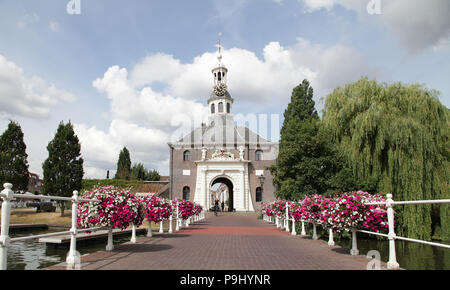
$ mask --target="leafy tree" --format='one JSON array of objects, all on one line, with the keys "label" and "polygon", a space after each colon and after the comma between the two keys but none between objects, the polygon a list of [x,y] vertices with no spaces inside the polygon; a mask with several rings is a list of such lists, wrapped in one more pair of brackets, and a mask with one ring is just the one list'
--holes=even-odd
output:
[{"label": "leafy tree", "polygon": [[[44,194],[68,197],[72,196],[74,189],[79,191],[82,187],[83,167],[83,160],[81,157],[81,146],[78,138],[75,134],[71,123],[64,124],[62,121],[59,125],[53,140],[48,144],[47,148],[49,155],[43,164],[43,172],[44,176],[43,181],[43,192]],[[60,200],[59,204],[61,209],[61,216],[64,216],[65,202]]]},{"label": "leafy tree", "polygon": [[28,186],[29,178],[28,164],[27,159],[26,146],[23,139],[24,135],[19,124],[10,120],[8,127],[0,137],[0,179],[1,185],[7,182],[13,184],[13,190],[26,191]]},{"label": "leafy tree", "polygon": [[[331,129],[333,139],[346,158],[356,180],[367,180],[370,186],[380,193],[392,193],[395,200],[422,200],[442,198],[448,191],[448,185],[442,185],[449,181],[449,131],[448,118],[449,110],[438,101],[438,91],[427,89],[421,85],[404,85],[400,83],[385,84],[363,78],[358,81],[335,89],[326,99],[323,121],[326,127]],[[432,230],[430,205],[408,205],[404,206],[396,206],[396,230],[398,235],[422,239],[430,239]],[[446,220],[445,226],[449,223],[448,206],[441,206],[441,217]]]},{"label": "leafy tree", "polygon": [[340,170],[336,149],[329,136],[329,134],[322,126],[313,101],[313,90],[308,81],[304,80],[300,85],[293,89],[291,100],[284,114],[284,122],[281,130],[278,159],[276,165],[269,168],[274,178],[274,184],[276,187],[275,195],[279,198],[291,200],[295,199],[299,199],[309,194],[318,193],[322,194],[337,188],[337,182],[331,178]]},{"label": "leafy tree", "polygon": [[117,169],[115,177],[115,179],[122,179],[129,180],[131,176],[131,163],[130,154],[127,148],[125,146],[121,151],[119,155],[119,157],[117,165]]},{"label": "leafy tree", "polygon": [[146,180],[149,181],[158,181],[160,180],[160,176],[159,172],[154,169],[152,170],[147,172],[146,175]]},{"label": "leafy tree", "polygon": [[133,180],[154,181],[159,181],[160,177],[159,173],[155,170],[150,170],[152,171],[147,170],[142,163],[137,163],[136,165],[135,163],[131,169],[131,179]]}]

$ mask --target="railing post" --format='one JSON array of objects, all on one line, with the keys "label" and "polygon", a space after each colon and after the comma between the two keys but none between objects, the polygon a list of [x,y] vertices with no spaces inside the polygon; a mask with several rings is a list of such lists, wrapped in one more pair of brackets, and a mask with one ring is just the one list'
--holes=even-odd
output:
[{"label": "railing post", "polygon": [[152,237],[152,233],[151,222],[152,221],[148,220],[148,224],[147,237]]},{"label": "railing post", "polygon": [[301,220],[301,236],[306,236],[306,234],[304,222],[305,221]]},{"label": "railing post", "polygon": [[352,248],[350,252],[351,255],[355,256],[359,254],[359,251],[357,247],[357,235],[356,228],[352,228]]},{"label": "railing post", "polygon": [[132,243],[136,243],[136,226],[133,222],[132,227],[132,234],[130,242]]},{"label": "railing post", "polygon": [[289,212],[288,205],[286,205],[286,209],[285,224],[286,232],[289,232]]},{"label": "railing post", "polygon": [[334,246],[335,244],[333,235],[333,231],[331,227],[329,230],[329,236],[328,245],[330,246]]},{"label": "railing post", "polygon": [[316,225],[313,221],[313,233],[312,238],[313,240],[317,240],[318,239],[316,227]]},{"label": "railing post", "polygon": [[177,204],[176,213],[176,221],[175,219],[176,224],[175,231],[179,231],[180,229],[179,219],[178,212],[178,206]]},{"label": "railing post", "polygon": [[10,215],[11,205],[10,201],[13,197],[14,192],[12,190],[12,184],[8,183],[4,183],[4,189],[1,193],[4,195],[1,209],[2,209],[1,216],[1,224],[0,247],[0,270],[7,270],[7,252],[10,242],[9,233]]},{"label": "railing post", "polygon": [[169,234],[173,233],[172,222],[173,220],[172,213],[169,217],[169,228],[168,232]]},{"label": "railing post", "polygon": [[163,233],[164,232],[163,229],[163,220],[161,220],[159,224],[160,224],[160,226],[159,233]]},{"label": "railing post", "polygon": [[394,229],[394,216],[393,203],[392,194],[387,194],[386,197],[387,214],[389,230],[388,236],[389,242],[389,260],[387,264],[387,268],[389,269],[396,270],[400,268],[398,263],[396,259],[395,238],[396,237]]},{"label": "railing post", "polygon": [[296,219],[292,218],[292,230],[291,235],[297,235],[295,225],[295,220]]},{"label": "railing post", "polygon": [[80,264],[80,258],[79,254],[76,250],[76,246],[77,226],[77,217],[78,195],[78,191],[73,191],[72,202],[72,226],[70,231],[71,236],[69,253],[68,254],[66,260],[66,262],[68,266],[72,266]]},{"label": "railing post", "polygon": [[113,233],[112,226],[110,226],[108,230],[108,239],[106,249],[106,251],[112,251],[114,249],[113,240]]}]

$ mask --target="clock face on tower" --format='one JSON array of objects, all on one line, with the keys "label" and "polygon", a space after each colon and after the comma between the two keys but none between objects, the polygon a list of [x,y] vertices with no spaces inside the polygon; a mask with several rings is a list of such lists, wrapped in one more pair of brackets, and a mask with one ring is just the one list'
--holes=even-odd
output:
[{"label": "clock face on tower", "polygon": [[225,84],[221,83],[215,86],[214,87],[214,93],[218,96],[224,96],[227,90],[227,86]]}]

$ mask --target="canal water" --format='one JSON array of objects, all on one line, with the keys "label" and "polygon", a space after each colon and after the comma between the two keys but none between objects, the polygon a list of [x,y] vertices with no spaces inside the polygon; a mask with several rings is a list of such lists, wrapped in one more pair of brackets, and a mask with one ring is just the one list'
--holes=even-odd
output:
[{"label": "canal water", "polygon": [[[450,249],[426,245],[410,242],[395,240],[397,261],[402,269],[413,270],[450,270]],[[364,239],[358,238],[357,241],[358,250],[360,255],[367,255],[369,251],[375,250],[379,252],[380,254],[381,261],[386,262],[389,260],[389,244],[388,240]],[[335,240],[336,245],[340,246],[349,252],[352,247],[352,241],[349,239],[342,239],[338,240]],[[449,242],[435,241],[436,242],[450,244]],[[328,241],[328,237],[323,239]]]},{"label": "canal water", "polygon": [[[65,261],[68,251],[68,247],[59,247],[47,246],[43,243],[39,243],[37,239],[32,240],[12,242],[8,248],[7,267],[8,270],[35,270],[45,268]],[[91,253],[102,250],[105,250],[106,244],[106,238],[95,240],[77,242],[77,251],[82,255]],[[29,230],[10,233],[10,238],[43,234],[64,230],[57,228],[50,228],[47,230]],[[127,242],[131,239],[131,234],[114,237],[114,244],[118,244]],[[137,234],[137,236],[144,236],[144,234]]]}]

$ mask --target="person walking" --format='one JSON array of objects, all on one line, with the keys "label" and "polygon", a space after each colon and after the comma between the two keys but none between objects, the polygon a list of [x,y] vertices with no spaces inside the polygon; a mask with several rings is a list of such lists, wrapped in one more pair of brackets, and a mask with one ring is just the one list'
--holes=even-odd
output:
[{"label": "person walking", "polygon": [[216,217],[217,215],[217,213],[219,209],[219,200],[217,199],[215,201],[214,210]]},{"label": "person walking", "polygon": [[224,201],[222,201],[221,206],[222,212],[224,212],[224,208],[225,204]]}]

